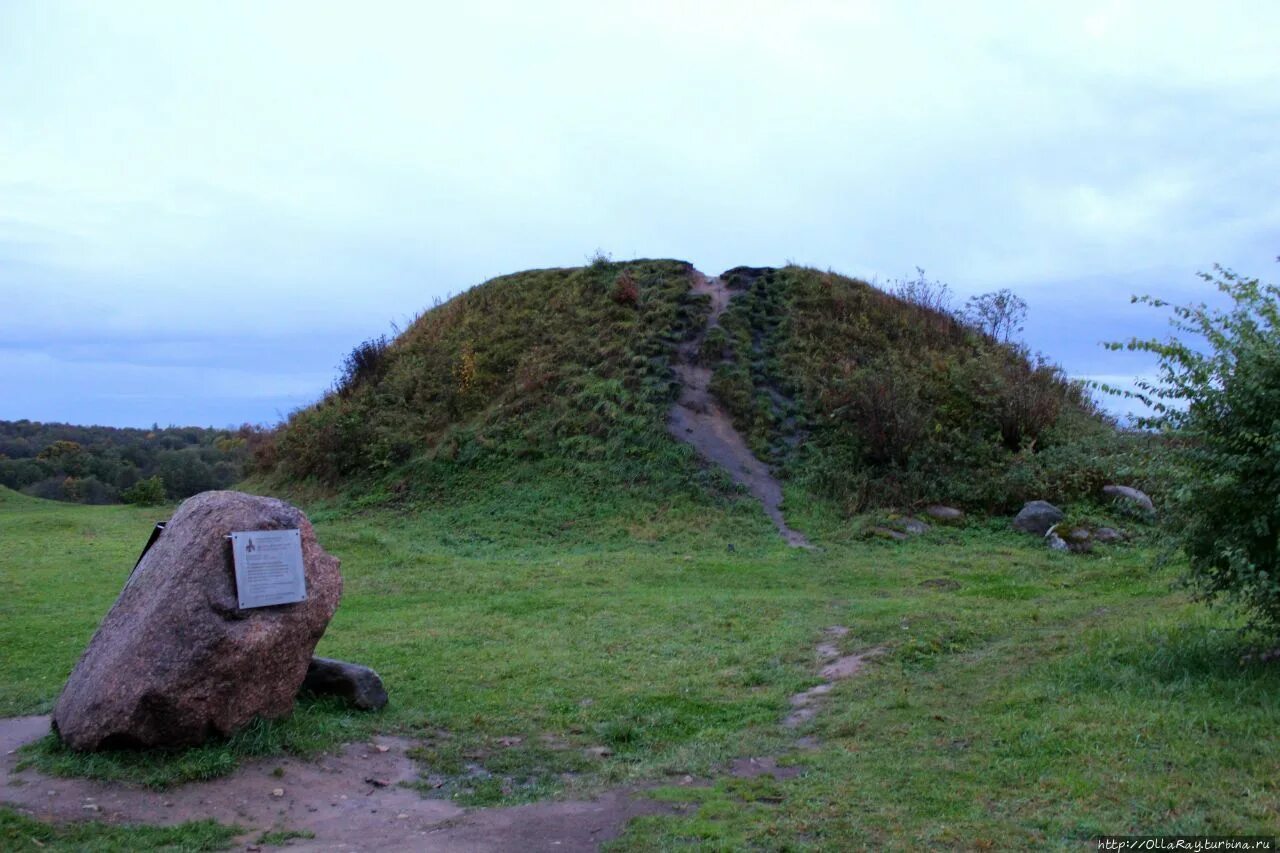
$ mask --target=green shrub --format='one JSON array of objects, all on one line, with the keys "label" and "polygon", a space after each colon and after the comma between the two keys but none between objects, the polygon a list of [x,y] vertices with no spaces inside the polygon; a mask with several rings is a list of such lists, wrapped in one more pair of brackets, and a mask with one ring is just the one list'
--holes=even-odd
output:
[{"label": "green shrub", "polygon": [[1217,266],[1214,272],[1201,275],[1230,300],[1225,311],[1203,305],[1175,306],[1147,296],[1134,300],[1156,307],[1172,307],[1172,324],[1182,338],[1135,340],[1110,346],[1155,354],[1159,365],[1157,379],[1140,383],[1136,398],[1151,408],[1152,414],[1140,419],[1140,425],[1173,437],[1167,444],[1176,481],[1163,512],[1167,528],[1189,558],[1188,584],[1205,600],[1225,600],[1243,607],[1258,627],[1280,634],[1280,429],[1280,289]]},{"label": "green shrub", "polygon": [[141,480],[121,493],[121,499],[126,503],[142,506],[151,506],[163,504],[166,499],[166,491],[164,480],[158,474],[149,478]]}]

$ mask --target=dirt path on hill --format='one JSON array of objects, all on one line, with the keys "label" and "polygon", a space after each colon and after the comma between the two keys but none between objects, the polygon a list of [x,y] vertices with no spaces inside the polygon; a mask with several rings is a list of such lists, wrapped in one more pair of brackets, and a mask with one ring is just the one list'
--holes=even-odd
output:
[{"label": "dirt path on hill", "polygon": [[114,823],[169,825],[208,818],[247,829],[240,842],[249,846],[267,829],[313,832],[315,838],[290,841],[289,849],[360,851],[469,851],[592,851],[621,832],[627,822],[636,816],[672,811],[671,807],[626,789],[608,791],[591,801],[550,801],[512,807],[465,809],[448,800],[424,798],[417,790],[400,785],[418,779],[418,772],[407,752],[414,742],[381,735],[311,761],[287,757],[247,762],[227,777],[156,791],[125,784],[46,776],[32,769],[15,771],[18,747],[46,735],[51,727],[47,716],[0,719],[0,803],[18,807],[41,821],[98,820]]},{"label": "dirt path on hill", "polygon": [[762,503],[764,510],[790,546],[807,548],[813,547],[805,536],[787,525],[781,511],[782,489],[768,466],[756,457],[734,426],[730,416],[715,399],[709,388],[712,370],[700,362],[699,351],[707,332],[717,325],[731,298],[728,288],[720,277],[710,278],[695,270],[692,291],[711,297],[711,311],[702,333],[678,347],[675,371],[682,384],[681,392],[668,417],[668,429],[676,438],[691,445],[707,460],[725,469],[736,482],[744,486]]}]

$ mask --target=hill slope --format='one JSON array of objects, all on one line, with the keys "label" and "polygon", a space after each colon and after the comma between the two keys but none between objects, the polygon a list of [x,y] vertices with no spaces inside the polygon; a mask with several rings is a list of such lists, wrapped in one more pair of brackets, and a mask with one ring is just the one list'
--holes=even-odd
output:
[{"label": "hill slope", "polygon": [[[710,301],[690,288],[695,272],[683,261],[647,260],[518,273],[492,280],[422,314],[394,342],[372,341],[354,350],[334,392],[288,419],[265,465],[286,481],[315,480],[356,494],[397,495],[446,488],[450,478],[487,471],[502,479],[529,467],[565,475],[569,487],[640,489],[652,496],[702,494],[724,479],[666,433],[666,418],[682,387],[674,369],[678,347],[703,335]],[[1111,441],[1114,433],[1093,411],[1087,398],[1058,371],[941,313],[910,303],[843,276],[795,266],[778,269],[738,268],[723,274],[732,298],[719,323],[700,344],[700,361],[713,371],[711,389],[756,453],[790,481],[789,496],[819,499],[847,514],[871,506],[945,500],[973,506],[1009,506],[1029,496],[1064,499],[1094,489],[1114,462],[1097,448]]]}]

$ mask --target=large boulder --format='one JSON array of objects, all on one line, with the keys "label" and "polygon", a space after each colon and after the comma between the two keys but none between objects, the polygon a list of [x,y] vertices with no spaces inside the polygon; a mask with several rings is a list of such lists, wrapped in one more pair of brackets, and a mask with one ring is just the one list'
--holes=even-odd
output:
[{"label": "large boulder", "polygon": [[[70,676],[53,712],[54,729],[69,746],[82,750],[122,747],[191,746],[215,735],[228,736],[256,717],[277,718],[290,713],[317,643],[338,605],[342,586],[338,560],[319,547],[311,524],[300,510],[280,500],[227,491],[201,493],[184,502],[136,568]],[[234,531],[292,529],[300,529],[307,598],[297,603],[240,610],[229,535]]]},{"label": "large boulder", "polygon": [[340,696],[358,710],[379,710],[387,704],[388,697],[381,679],[373,669],[362,665],[328,658],[313,657],[302,686],[302,691],[322,695]]},{"label": "large boulder", "polygon": [[1014,528],[1021,531],[1041,536],[1046,535],[1051,528],[1063,520],[1065,516],[1061,510],[1046,501],[1032,501],[1025,504],[1012,523]]}]

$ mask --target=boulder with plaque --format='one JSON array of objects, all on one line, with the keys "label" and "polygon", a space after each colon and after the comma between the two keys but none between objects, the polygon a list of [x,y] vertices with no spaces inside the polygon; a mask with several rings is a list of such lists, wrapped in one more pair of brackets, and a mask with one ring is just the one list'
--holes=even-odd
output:
[{"label": "boulder with plaque", "polygon": [[308,518],[298,509],[280,500],[228,491],[200,493],[184,502],[167,524],[159,528],[69,678],[52,714],[55,731],[72,748],[87,750],[121,747],[188,746],[235,732],[256,717],[277,718],[289,714],[310,665],[312,653],[338,605],[342,587],[338,560],[321,549]]}]

